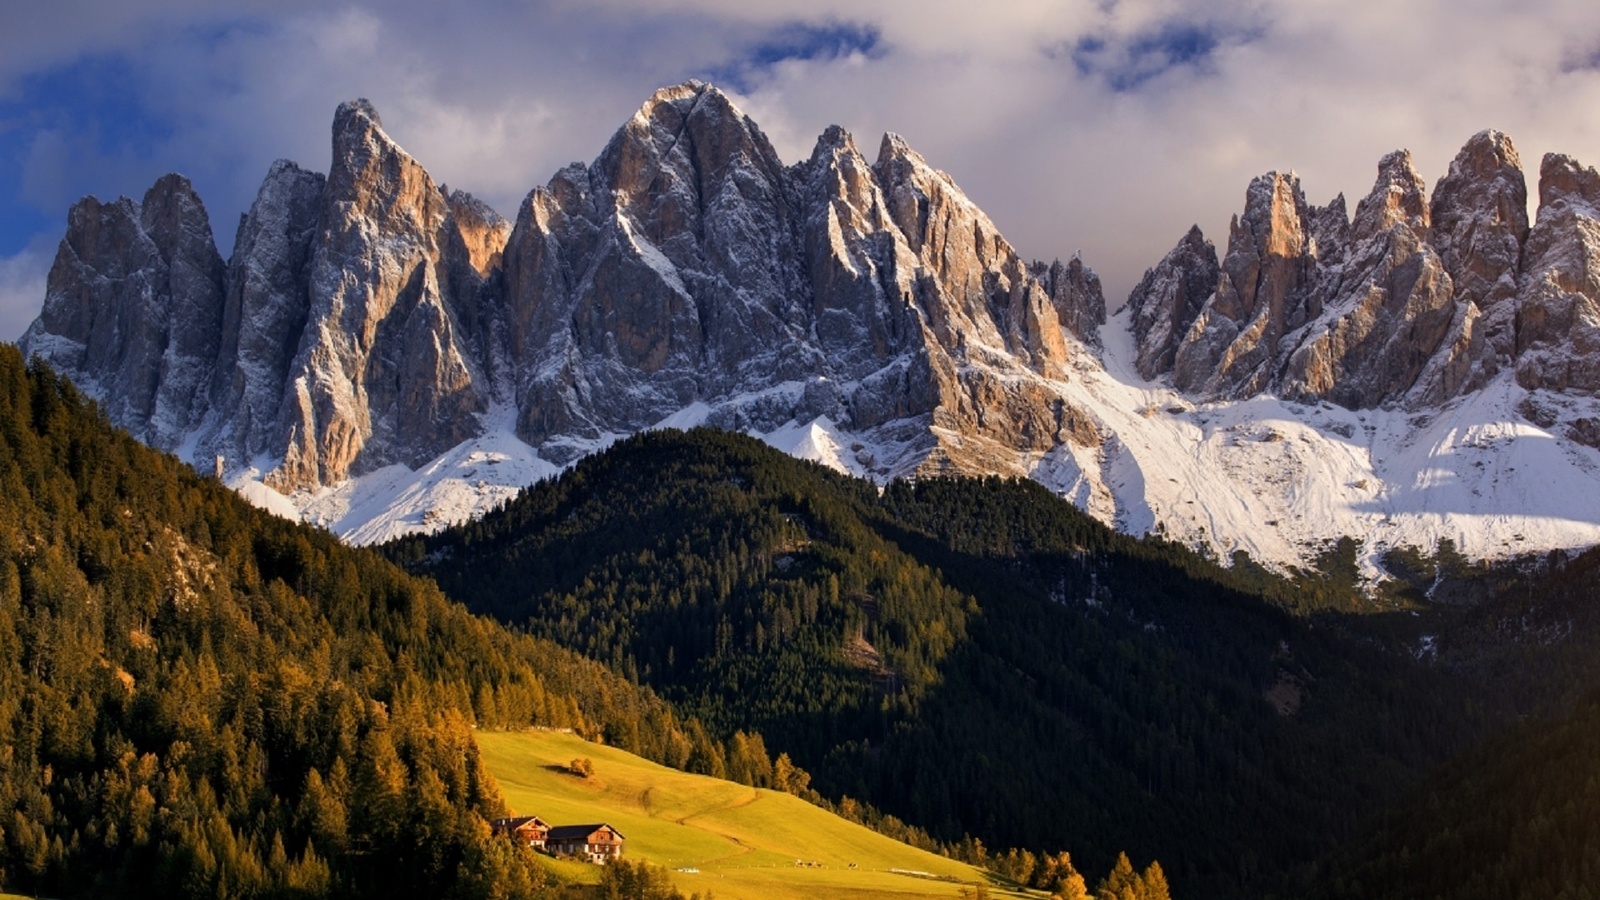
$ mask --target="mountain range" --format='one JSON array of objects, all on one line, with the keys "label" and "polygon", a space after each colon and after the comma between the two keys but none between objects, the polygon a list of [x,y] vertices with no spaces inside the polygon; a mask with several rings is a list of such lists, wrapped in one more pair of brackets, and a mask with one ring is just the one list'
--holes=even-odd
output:
[{"label": "mountain range", "polygon": [[1374,573],[1388,549],[1454,546],[1472,558],[1503,558],[1600,542],[1600,233],[1600,175],[1563,155],[1542,160],[1534,220],[1520,160],[1509,137],[1489,130],[1472,137],[1430,193],[1404,150],[1382,158],[1373,190],[1348,213],[1343,197],[1312,206],[1293,172],[1254,179],[1222,253],[1193,227],[1109,318],[1098,278],[1082,261],[1025,261],[957,185],[891,133],[870,160],[843,129],[828,128],[806,161],[784,165],[759,127],[716,87],[692,81],[656,92],[588,165],[574,163],[528,194],[512,223],[469,195],[440,185],[388,135],[371,104],[352,100],[335,112],[328,174],[274,163],[224,262],[200,197],[181,175],[163,176],[140,201],[83,199],[71,209],[41,315],[22,338],[24,352],[46,358],[137,437],[224,477],[260,505],[328,526],[357,544],[469,519],[614,440],[649,428],[706,424],[757,435],[780,449],[877,480],[938,474],[1027,475],[1126,532],[1158,532],[1227,557],[1240,550],[1276,566],[1304,566],[1340,536],[1361,535],[1363,567]]}]

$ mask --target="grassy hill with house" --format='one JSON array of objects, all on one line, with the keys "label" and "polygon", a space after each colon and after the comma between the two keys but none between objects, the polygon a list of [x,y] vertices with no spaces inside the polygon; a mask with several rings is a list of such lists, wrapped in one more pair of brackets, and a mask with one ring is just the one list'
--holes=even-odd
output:
[{"label": "grassy hill with house", "polygon": [[[575,735],[549,731],[481,732],[476,735],[483,762],[499,782],[507,806],[520,815],[537,815],[553,825],[607,823],[626,838],[625,858],[647,860],[672,870],[673,882],[686,893],[710,891],[719,900],[829,897],[862,898],[956,897],[982,883],[994,897],[1031,895],[1006,891],[987,873],[966,864],[913,848],[843,819],[790,795],[669,769],[623,751],[585,741]],[[547,863],[566,881],[597,882],[600,869],[583,863],[551,860]],[[590,776],[577,775],[571,763],[581,758],[593,764]]]}]

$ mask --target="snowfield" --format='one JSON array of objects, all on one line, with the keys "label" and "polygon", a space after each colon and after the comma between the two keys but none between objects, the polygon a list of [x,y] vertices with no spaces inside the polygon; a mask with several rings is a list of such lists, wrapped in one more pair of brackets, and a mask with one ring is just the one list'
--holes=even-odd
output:
[{"label": "snowfield", "polygon": [[[1063,446],[1021,461],[1033,478],[1125,533],[1158,533],[1228,558],[1239,549],[1276,568],[1309,563],[1331,542],[1348,535],[1363,540],[1363,565],[1370,576],[1387,547],[1407,546],[1429,551],[1446,538],[1471,559],[1494,559],[1600,545],[1600,451],[1559,435],[1577,418],[1600,413],[1592,401],[1529,394],[1506,374],[1486,388],[1425,414],[1393,409],[1352,411],[1329,404],[1301,404],[1264,396],[1233,402],[1196,404],[1162,384],[1136,376],[1125,311],[1102,328],[1103,352],[1083,355],[1078,372],[1052,386],[1071,402],[1094,415],[1107,438],[1100,447]],[[431,532],[485,513],[526,486],[563,470],[513,435],[508,419],[416,470],[392,465],[313,493],[284,497],[260,482],[268,463],[232,475],[228,482],[259,507],[321,525],[353,544],[378,543],[410,532]],[[875,442],[824,417],[755,435],[781,451],[860,477],[905,469],[909,444]],[[699,401],[662,420],[656,427],[688,428],[710,420],[717,409]],[[602,449],[619,435],[585,443],[589,453]],[[752,398],[740,395],[716,405],[734,408]],[[1536,410],[1545,427],[1528,420],[1526,410]]]}]

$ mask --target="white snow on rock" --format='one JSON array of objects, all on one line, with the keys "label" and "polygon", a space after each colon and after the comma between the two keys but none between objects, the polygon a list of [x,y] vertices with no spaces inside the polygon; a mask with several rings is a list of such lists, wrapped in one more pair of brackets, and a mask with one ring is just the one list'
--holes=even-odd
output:
[{"label": "white snow on rock", "polygon": [[[1108,438],[1099,448],[1062,445],[1031,460],[1031,477],[1120,530],[1137,535],[1155,532],[1229,559],[1236,550],[1274,567],[1304,566],[1340,535],[1363,540],[1363,565],[1370,576],[1385,548],[1407,546],[1429,551],[1446,538],[1470,558],[1492,559],[1600,544],[1600,451],[1557,435],[1522,416],[1529,394],[1506,375],[1485,388],[1428,413],[1387,410],[1352,411],[1329,404],[1301,404],[1268,396],[1198,405],[1169,388],[1134,375],[1125,311],[1104,327],[1104,369],[1089,358],[1070,381],[1052,383],[1068,400],[1095,413]],[[259,507],[326,527],[353,544],[371,544],[413,532],[430,532],[483,514],[534,482],[562,471],[503,427],[461,444],[416,471],[392,465],[314,492],[286,497],[260,483],[265,464],[234,476],[229,483]],[[753,435],[784,452],[859,477],[904,471],[895,460],[908,449],[848,431],[825,416]],[[693,428],[752,400],[743,394],[716,406],[698,401],[659,422],[657,428]],[[1557,404],[1544,404],[1557,416],[1578,414]]]},{"label": "white snow on rock", "polygon": [[[1600,543],[1600,452],[1527,421],[1519,411],[1528,395],[1507,373],[1485,388],[1424,414],[1393,409],[1353,411],[1329,404],[1300,404],[1264,395],[1245,400],[1196,405],[1170,389],[1133,375],[1125,312],[1104,328],[1107,374],[1064,385],[1067,396],[1098,413],[1115,436],[1102,453],[1102,480],[1112,499],[1109,512],[1078,496],[1076,502],[1133,534],[1159,530],[1172,539],[1211,549],[1225,559],[1238,549],[1275,566],[1304,564],[1329,542],[1347,534],[1363,541],[1369,574],[1383,549],[1402,545],[1429,551],[1446,538],[1471,558],[1497,559],[1556,548],[1578,548]],[[1085,477],[1079,461],[1046,456],[1033,477],[1066,494]]]},{"label": "white snow on rock", "polygon": [[792,423],[768,433],[755,435],[771,446],[793,457],[814,461],[846,474],[861,476],[866,474],[866,466],[862,461],[864,453],[870,453],[865,444],[846,435],[828,417],[824,416],[804,424]]},{"label": "white snow on rock", "polygon": [[508,431],[494,431],[458,445],[416,471],[401,465],[391,465],[313,492],[297,492],[289,498],[260,482],[257,467],[234,476],[228,483],[257,506],[287,518],[301,520],[327,528],[352,545],[374,544],[412,533],[429,533],[478,517],[515,496],[523,488],[559,472],[561,468],[538,457],[535,451]]}]

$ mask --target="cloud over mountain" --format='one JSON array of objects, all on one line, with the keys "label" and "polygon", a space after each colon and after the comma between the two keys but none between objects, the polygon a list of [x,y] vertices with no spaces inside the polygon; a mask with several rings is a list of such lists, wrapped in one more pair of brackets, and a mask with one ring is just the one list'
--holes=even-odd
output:
[{"label": "cloud over mountain", "polygon": [[[0,48],[0,252],[15,283],[39,283],[41,254],[20,255],[31,240],[60,233],[60,211],[82,195],[136,195],[161,173],[177,167],[207,196],[224,250],[271,159],[288,156],[320,169],[327,155],[325,111],[347,96],[370,96],[440,180],[471,191],[510,216],[526,190],[574,159],[584,159],[651,89],[692,76],[715,80],[765,126],[785,163],[804,159],[816,134],[835,121],[860,135],[895,130],[953,174],[1025,255],[1046,258],[1082,251],[1098,268],[1116,305],[1148,265],[1195,223],[1217,234],[1240,201],[1239,186],[1266,169],[1297,167],[1313,203],[1365,191],[1370,159],[1407,145],[1425,179],[1438,178],[1464,136],[1490,126],[1513,134],[1529,159],[1554,149],[1594,158],[1600,124],[1571,112],[1600,100],[1600,11],[1576,0],[1522,4],[1239,2],[1022,3],[997,12],[951,3],[774,2],[754,7],[722,0],[539,2],[509,8],[500,4],[358,3],[331,10],[311,3],[208,4],[171,0],[109,10],[83,3],[38,4],[9,17]],[[2,324],[26,321],[44,298],[8,290]]]}]

